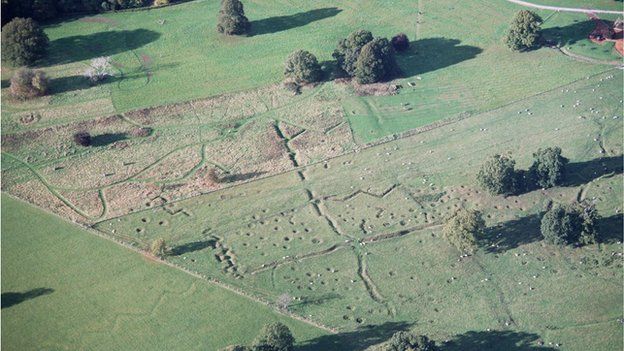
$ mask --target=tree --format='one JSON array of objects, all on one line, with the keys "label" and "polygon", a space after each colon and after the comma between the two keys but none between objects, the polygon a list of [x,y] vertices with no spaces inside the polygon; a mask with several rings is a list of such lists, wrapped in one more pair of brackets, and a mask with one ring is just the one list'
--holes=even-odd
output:
[{"label": "tree", "polygon": [[332,55],[336,60],[339,68],[349,76],[351,77],[355,76],[356,65],[361,49],[368,43],[374,39],[370,31],[362,30],[357,30],[349,35],[346,39],[340,40],[337,47],[334,51]]},{"label": "tree", "polygon": [[97,83],[104,80],[108,77],[113,77],[114,75],[113,66],[112,66],[110,57],[100,57],[92,59],[89,68],[82,74],[92,83]]},{"label": "tree", "polygon": [[489,192],[494,195],[500,194],[509,195],[516,193],[518,189],[518,184],[517,175],[515,171],[515,161],[507,156],[496,154],[489,158],[481,167],[477,175],[477,181],[480,186]]},{"label": "tree", "polygon": [[91,137],[89,133],[87,132],[79,132],[75,134],[74,134],[73,138],[76,144],[83,146],[90,146],[91,144]]},{"label": "tree", "polygon": [[277,306],[280,310],[287,311],[292,301],[292,297],[288,294],[284,293],[277,298],[276,303]]},{"label": "tree", "polygon": [[230,345],[220,350],[223,351],[251,351],[251,349],[249,347],[241,345]]},{"label": "tree", "polygon": [[303,50],[297,50],[289,55],[285,63],[284,75],[295,80],[297,82],[310,83],[320,81],[322,74],[321,68],[316,57],[310,52]]},{"label": "tree", "polygon": [[355,76],[360,84],[366,84],[378,82],[388,77],[394,72],[396,65],[394,54],[394,50],[386,38],[376,38],[365,45],[361,50],[356,63],[356,67]]},{"label": "tree", "polygon": [[252,347],[254,351],[292,351],[294,348],[294,339],[288,327],[281,323],[277,322],[278,323],[271,323],[264,326],[254,341]]},{"label": "tree", "polygon": [[410,332],[404,331],[399,331],[392,335],[392,336],[385,346],[382,349],[382,351],[436,351],[437,349],[434,341],[430,340],[427,336],[423,336],[415,334]]},{"label": "tree", "polygon": [[150,253],[155,256],[160,257],[164,256],[166,252],[166,243],[164,239],[160,238],[154,240],[151,245],[150,248]]},{"label": "tree", "polygon": [[557,147],[550,147],[545,149],[540,149],[535,153],[533,155],[534,161],[529,170],[529,173],[533,181],[538,185],[544,188],[548,188],[562,184],[565,174],[565,167],[569,160],[561,156],[561,148]]},{"label": "tree", "polygon": [[16,66],[30,65],[45,55],[48,46],[49,40],[47,36],[39,25],[33,20],[29,18],[15,18],[3,27],[1,36],[2,56],[5,60]]},{"label": "tree", "polygon": [[49,81],[44,72],[37,70],[33,70],[26,68],[18,69],[10,80],[10,92],[13,97],[20,100],[24,100],[45,95],[48,89]]},{"label": "tree", "polygon": [[408,49],[410,44],[409,40],[406,34],[402,33],[400,33],[392,38],[391,42],[393,47],[395,51],[400,52],[404,51]]},{"label": "tree", "polygon": [[217,31],[220,33],[228,35],[239,35],[247,33],[250,27],[249,20],[245,17],[243,5],[240,0],[222,0],[221,7],[218,18]]},{"label": "tree", "polygon": [[481,235],[485,228],[485,223],[480,212],[475,210],[459,209],[449,218],[447,220],[443,228],[443,234],[450,244],[454,246],[463,253],[473,253],[477,246],[477,237]]},{"label": "tree", "polygon": [[543,236],[546,242],[557,245],[575,244],[589,244],[595,242],[597,232],[596,227],[597,213],[594,206],[586,203],[579,203],[570,205],[555,204],[546,212],[542,218],[540,229]]},{"label": "tree", "polygon": [[537,45],[541,32],[541,26],[542,20],[540,16],[531,11],[526,10],[522,10],[517,13],[513,19],[506,37],[505,38],[505,42],[509,48],[515,51],[525,51],[533,48]]}]

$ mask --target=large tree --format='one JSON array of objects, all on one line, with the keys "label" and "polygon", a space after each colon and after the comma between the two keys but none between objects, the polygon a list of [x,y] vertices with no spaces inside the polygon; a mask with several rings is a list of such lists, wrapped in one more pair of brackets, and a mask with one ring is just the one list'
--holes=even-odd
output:
[{"label": "large tree", "polygon": [[541,33],[541,28],[542,20],[540,16],[531,11],[525,10],[520,10],[515,16],[511,23],[506,37],[505,38],[505,42],[509,48],[515,51],[524,51],[535,47],[538,43]]},{"label": "large tree", "polygon": [[19,68],[11,78],[9,91],[13,97],[19,100],[23,100],[45,95],[48,89],[49,81],[44,72],[37,70],[33,70],[26,68]]},{"label": "large tree", "polygon": [[481,167],[477,175],[477,181],[482,188],[494,195],[502,194],[503,195],[510,195],[516,193],[518,190],[518,184],[517,175],[515,171],[515,161],[509,157],[497,154],[487,159],[485,163]]},{"label": "large tree", "polygon": [[434,341],[430,340],[427,336],[419,335],[405,331],[399,331],[392,335],[391,339],[380,349],[383,351],[434,351],[438,350]]},{"label": "large tree", "polygon": [[448,218],[443,228],[443,235],[450,243],[463,253],[473,253],[477,247],[477,239],[483,232],[485,228],[485,223],[480,212],[475,210],[462,209],[457,210],[450,218]]},{"label": "large tree", "polygon": [[37,60],[41,58],[45,55],[49,43],[49,39],[40,26],[33,20],[29,18],[15,18],[3,27],[1,37],[2,55],[3,59],[15,66],[31,65]]},{"label": "large tree", "polygon": [[393,47],[386,38],[376,38],[369,42],[362,48],[356,63],[355,76],[359,83],[364,84],[379,82],[389,77],[396,70],[396,64]]},{"label": "large tree", "polygon": [[597,234],[597,212],[593,205],[586,203],[578,203],[570,205],[555,204],[545,213],[542,219],[540,228],[546,242],[557,245],[574,244],[587,244],[595,242]]},{"label": "large tree", "polygon": [[218,18],[217,31],[223,34],[230,35],[241,35],[247,33],[250,28],[250,23],[244,13],[244,7],[240,0],[222,0],[221,7]]},{"label": "large tree", "polygon": [[284,75],[289,78],[293,79],[297,82],[307,83],[316,82],[320,80],[322,76],[321,68],[316,57],[310,52],[303,50],[297,50],[289,55],[285,63]]},{"label": "large tree", "polygon": [[362,48],[368,43],[373,40],[373,36],[371,32],[366,30],[357,30],[349,35],[347,38],[340,40],[337,47],[334,51],[332,55],[336,60],[339,68],[349,76],[354,77],[356,70],[356,64]]},{"label": "large tree", "polygon": [[545,188],[556,186],[561,184],[565,175],[565,168],[568,161],[565,157],[561,156],[561,148],[557,147],[549,147],[544,149],[540,149],[535,153],[533,155],[534,161],[529,170],[532,180],[538,185]]},{"label": "large tree", "polygon": [[288,327],[281,323],[277,322],[278,323],[272,323],[265,325],[256,338],[253,343],[252,348],[255,351],[292,351],[294,348],[294,339]]}]

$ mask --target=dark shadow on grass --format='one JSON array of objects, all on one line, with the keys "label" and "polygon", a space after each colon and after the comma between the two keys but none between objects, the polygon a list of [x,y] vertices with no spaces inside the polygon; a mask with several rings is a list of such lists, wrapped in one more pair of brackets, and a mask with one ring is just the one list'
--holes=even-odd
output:
[{"label": "dark shadow on grass", "polygon": [[5,79],[1,80],[1,87],[2,89],[7,88],[10,86],[10,80],[8,79]]},{"label": "dark shadow on grass", "polygon": [[412,325],[405,322],[387,322],[380,325],[369,325],[361,327],[354,331],[340,333],[321,336],[311,340],[295,349],[298,351],[315,351],[319,350],[330,351],[334,350],[339,351],[360,351],[372,346],[388,340],[395,332],[408,330]]},{"label": "dark shadow on grass", "polygon": [[114,143],[120,141],[128,139],[128,135],[125,133],[106,133],[101,135],[91,136],[91,146],[96,147],[106,146]]},{"label": "dark shadow on grass", "polygon": [[[579,21],[563,27],[557,27],[547,28],[542,30],[542,42],[547,45],[556,45],[560,46],[575,45],[579,40],[587,39],[596,26],[596,23],[592,20],[587,20],[583,21]],[[605,23],[610,24],[606,20]]]},{"label": "dark shadow on grass", "polygon": [[202,250],[209,247],[215,249],[217,241],[216,239],[211,239],[209,240],[199,241],[187,243],[185,244],[179,245],[171,249],[171,255],[176,256],[188,253]]},{"label": "dark shadow on grass", "polygon": [[517,351],[543,351],[556,350],[555,348],[546,346],[540,346],[540,336],[536,334],[524,332],[504,331],[471,331],[454,337],[450,342],[446,343],[440,347],[440,351],[475,351],[494,350]]},{"label": "dark shadow on grass", "polygon": [[1,309],[7,308],[21,303],[28,300],[41,296],[50,294],[54,292],[54,289],[48,288],[36,288],[23,293],[13,292],[1,293]]},{"label": "dark shadow on grass", "polygon": [[243,181],[255,178],[262,175],[266,173],[265,171],[261,171],[261,172],[239,173],[241,174],[226,174],[220,177],[218,180],[219,183],[228,183],[240,181]]},{"label": "dark shadow on grass", "polygon": [[251,21],[251,28],[249,36],[253,36],[267,34],[275,33],[303,26],[316,21],[335,16],[343,10],[334,7],[327,7],[289,15],[272,17],[254,21]]},{"label": "dark shadow on grass", "polygon": [[98,57],[115,55],[127,51],[137,49],[158,39],[162,35],[154,31],[143,29],[136,29],[134,30],[116,30],[100,32],[92,34],[71,36],[57,39],[50,42],[49,49],[49,54],[44,63],[48,65],[59,64],[64,64],[73,62],[87,60]]},{"label": "dark shadow on grass", "polygon": [[502,223],[486,229],[484,237],[479,240],[479,244],[487,253],[501,253],[518,247],[527,244],[542,240],[543,238],[540,228],[543,213],[539,213]]},{"label": "dark shadow on grass", "polygon": [[564,182],[564,186],[580,186],[600,177],[611,174],[622,174],[624,169],[623,158],[621,154],[620,156],[606,157],[602,157],[587,161],[574,163],[569,163],[566,167],[566,177]]},{"label": "dark shadow on grass", "polygon": [[624,239],[624,214],[616,214],[609,217],[602,217],[598,218],[597,223],[597,228],[598,234],[596,239],[598,243],[615,243],[618,241],[622,242]]},{"label": "dark shadow on grass", "polygon": [[102,85],[106,84],[113,83],[121,79],[117,77],[108,77],[101,81],[96,84],[90,83],[88,79],[84,76],[69,76],[67,77],[63,77],[52,79],[50,82],[50,94],[56,94],[85,89],[88,89],[96,85]]},{"label": "dark shadow on grass", "polygon": [[410,77],[444,68],[474,58],[483,51],[481,48],[467,45],[459,45],[462,41],[455,39],[451,39],[442,37],[417,40],[412,42],[408,50],[396,55],[397,62],[401,71],[401,75],[405,77]]},{"label": "dark shadow on grass", "polygon": [[331,300],[343,298],[341,297],[343,296],[336,293],[328,293],[319,296],[311,297],[303,297],[295,303],[291,303],[291,307],[301,307],[309,305],[320,305],[325,303]]}]

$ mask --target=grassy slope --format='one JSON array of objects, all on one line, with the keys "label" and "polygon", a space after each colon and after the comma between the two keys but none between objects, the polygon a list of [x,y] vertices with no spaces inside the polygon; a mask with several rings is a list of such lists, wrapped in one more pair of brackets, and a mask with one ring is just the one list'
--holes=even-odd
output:
[{"label": "grassy slope", "polygon": [[278,320],[290,326],[298,340],[303,341],[322,335],[321,331],[305,324],[277,315],[268,308],[178,271],[150,261],[115,244],[95,237],[55,217],[6,196],[2,196],[2,292],[4,301],[6,292],[24,292],[39,288],[54,289],[52,293],[34,298],[2,310],[2,348],[9,350],[59,349],[119,350],[190,349],[213,350],[228,344],[250,342],[259,328],[265,323]]},{"label": "grassy slope", "polygon": [[564,7],[569,7],[586,8],[608,10],[616,10],[624,11],[624,6],[621,1],[617,0],[531,0],[530,2],[543,5],[559,6]]}]

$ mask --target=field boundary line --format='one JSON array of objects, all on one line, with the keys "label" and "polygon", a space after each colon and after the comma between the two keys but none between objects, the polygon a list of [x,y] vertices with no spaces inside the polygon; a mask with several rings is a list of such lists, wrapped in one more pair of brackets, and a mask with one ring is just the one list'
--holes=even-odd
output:
[{"label": "field boundary line", "polygon": [[562,7],[547,5],[542,5],[520,0],[507,0],[507,1],[518,5],[540,9],[545,10],[552,10],[562,12],[592,13],[616,14],[620,15],[624,14],[624,10],[622,11],[609,10],[593,9],[573,8],[567,7]]}]

